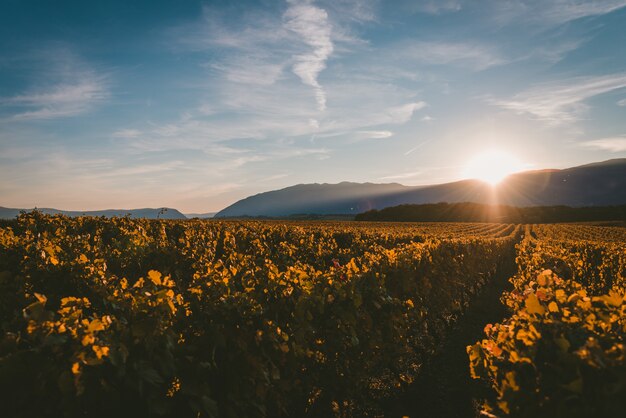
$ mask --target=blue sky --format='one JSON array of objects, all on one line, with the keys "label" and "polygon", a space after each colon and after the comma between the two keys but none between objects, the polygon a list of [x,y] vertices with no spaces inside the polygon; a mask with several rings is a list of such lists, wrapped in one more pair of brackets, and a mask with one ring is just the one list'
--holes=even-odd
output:
[{"label": "blue sky", "polygon": [[485,149],[496,148],[513,154],[529,168],[562,168],[626,155],[626,0],[587,1],[571,0],[459,0],[391,1],[359,0],[234,2],[230,1],[56,1],[2,0],[0,7],[0,205],[12,207],[53,207],[78,210],[171,206],[186,212],[212,212],[249,195],[300,183],[353,181],[418,185],[458,180],[470,158]]}]

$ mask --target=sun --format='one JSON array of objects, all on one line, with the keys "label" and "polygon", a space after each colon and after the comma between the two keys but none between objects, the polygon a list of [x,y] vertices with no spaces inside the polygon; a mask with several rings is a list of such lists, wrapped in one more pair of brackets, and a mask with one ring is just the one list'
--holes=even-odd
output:
[{"label": "sun", "polygon": [[513,155],[504,151],[498,150],[488,150],[476,155],[468,162],[463,173],[464,178],[477,179],[495,186],[509,175],[524,169],[525,165],[517,158]]}]

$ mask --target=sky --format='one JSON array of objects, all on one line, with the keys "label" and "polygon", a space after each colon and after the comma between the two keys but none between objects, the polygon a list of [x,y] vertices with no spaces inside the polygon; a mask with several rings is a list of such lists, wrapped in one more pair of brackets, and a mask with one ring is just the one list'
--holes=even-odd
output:
[{"label": "sky", "polygon": [[336,183],[344,181],[423,185],[459,180],[472,157],[492,148],[515,156],[527,169],[562,168],[626,156],[626,0],[417,0],[314,0],[208,1],[181,0],[119,1],[70,1],[0,0],[0,206],[21,208],[44,207],[72,210],[166,206],[197,213],[217,211],[249,195],[302,183]]}]

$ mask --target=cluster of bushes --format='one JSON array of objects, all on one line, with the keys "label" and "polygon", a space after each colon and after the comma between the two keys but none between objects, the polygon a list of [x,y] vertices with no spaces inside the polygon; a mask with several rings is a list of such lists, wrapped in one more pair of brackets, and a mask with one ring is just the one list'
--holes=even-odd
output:
[{"label": "cluster of bushes", "polygon": [[[504,238],[427,239],[422,243],[406,242],[400,235],[394,248],[393,237],[354,231],[347,224],[324,225],[323,233],[317,227],[289,228],[273,223],[180,221],[52,217],[31,213],[0,229],[0,381],[3,397],[2,413],[14,417],[51,416],[116,416],[236,417],[360,415],[366,408],[375,408],[376,397],[410,383],[422,363],[436,351],[451,322],[494,275],[503,258],[513,250],[515,232]],[[441,226],[441,235],[452,235],[451,226]]]},{"label": "cluster of bushes", "polygon": [[538,206],[534,207],[519,207],[503,205],[490,205],[467,202],[460,203],[444,203],[413,205],[408,204],[368,211],[355,216],[356,221],[387,221],[410,222],[495,222],[528,224],[566,222],[599,221],[626,221],[626,205],[601,207]]},{"label": "cluster of bushes", "polygon": [[510,308],[512,315],[501,323],[485,327],[486,339],[467,347],[472,377],[482,379],[493,388],[492,396],[485,401],[483,412],[488,416],[541,417],[622,417],[626,408],[626,291],[624,287],[625,249],[623,244],[572,241],[559,243],[548,239],[538,240],[529,239],[519,244],[518,257],[519,274],[511,279],[514,289],[503,294],[503,302]]}]

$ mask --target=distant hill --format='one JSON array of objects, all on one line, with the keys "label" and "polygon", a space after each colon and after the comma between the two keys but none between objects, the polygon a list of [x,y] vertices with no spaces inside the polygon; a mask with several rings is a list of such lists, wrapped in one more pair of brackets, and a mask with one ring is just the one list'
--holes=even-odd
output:
[{"label": "distant hill", "polygon": [[296,214],[353,214],[405,204],[420,204],[444,202],[468,202],[517,206],[548,206],[563,205],[575,207],[592,206],[605,206],[626,204],[626,158],[610,160],[561,170],[554,169],[530,171],[514,174],[502,181],[496,188],[477,180],[466,180],[430,186],[410,187],[395,183],[387,184],[360,183],[318,184],[303,184],[258,194],[239,201],[217,213],[214,217],[238,217],[249,216],[284,217]]},{"label": "distant hill", "polygon": [[299,214],[315,214],[319,215],[338,214],[355,214],[379,207],[375,202],[393,200],[393,195],[399,195],[413,189],[413,188],[395,183],[387,184],[359,183],[343,182],[338,184],[302,184],[275,191],[261,193],[241,200],[217,213],[215,217],[265,216],[274,217],[284,217]]},{"label": "distant hill", "polygon": [[212,218],[215,216],[217,212],[210,212],[208,213],[185,213],[184,215],[189,219],[195,218],[204,219]]},{"label": "distant hill", "polygon": [[[94,211],[67,211],[50,208],[37,208],[37,210],[47,214],[61,214],[73,217],[82,216],[91,216],[120,217],[128,215],[132,218],[163,219],[187,219],[182,213],[175,209],[169,208],[153,208],[131,209],[113,209]],[[0,207],[0,219],[11,219],[16,217],[23,211],[28,212],[35,209],[21,209]]]}]

